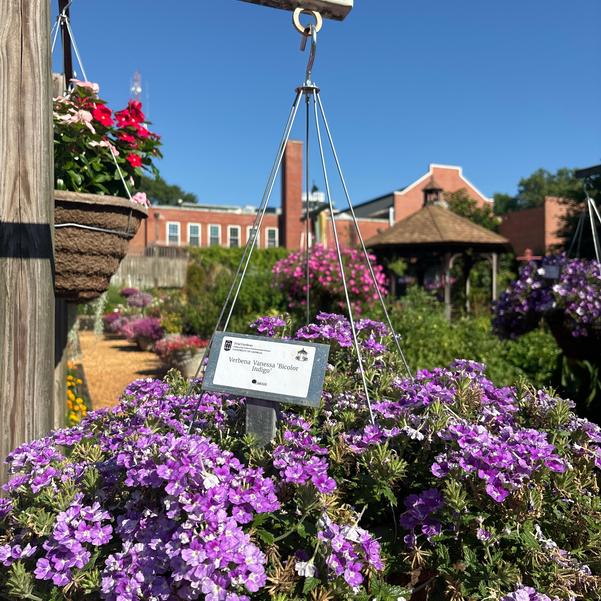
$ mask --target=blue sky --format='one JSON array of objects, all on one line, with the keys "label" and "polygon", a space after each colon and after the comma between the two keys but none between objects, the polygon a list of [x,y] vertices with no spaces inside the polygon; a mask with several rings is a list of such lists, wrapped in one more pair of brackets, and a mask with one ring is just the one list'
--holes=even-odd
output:
[{"label": "blue sky", "polygon": [[[358,203],[405,185],[422,175],[430,162],[462,165],[466,176],[487,195],[499,192],[514,193],[519,179],[538,168],[581,167],[601,162],[601,80],[599,76],[601,4],[598,0],[475,0],[412,2],[400,0],[355,0],[356,7],[343,23],[326,21],[320,34],[314,77],[319,86],[354,203]],[[156,131],[163,136],[165,157],[159,166],[165,179],[197,194],[201,203],[258,204],[296,86],[303,81],[307,54],[299,52],[300,37],[292,28],[289,13],[233,0],[183,0],[168,2],[153,0],[73,0],[72,24],[89,78],[101,85],[101,96],[117,109],[127,102],[131,77],[136,69],[143,73],[143,99]],[[298,121],[293,137],[303,136],[302,120]],[[311,161],[312,173],[317,173],[317,161]],[[280,204],[278,191],[271,205]]]}]

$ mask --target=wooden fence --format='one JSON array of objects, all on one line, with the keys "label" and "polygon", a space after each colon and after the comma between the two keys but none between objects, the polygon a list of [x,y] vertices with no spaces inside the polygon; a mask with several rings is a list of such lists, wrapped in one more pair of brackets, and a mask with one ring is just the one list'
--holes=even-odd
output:
[{"label": "wooden fence", "polygon": [[153,288],[183,288],[186,281],[188,259],[184,257],[175,258],[156,256],[126,256],[116,273],[111,280],[111,284],[122,287],[134,287],[142,289]]}]

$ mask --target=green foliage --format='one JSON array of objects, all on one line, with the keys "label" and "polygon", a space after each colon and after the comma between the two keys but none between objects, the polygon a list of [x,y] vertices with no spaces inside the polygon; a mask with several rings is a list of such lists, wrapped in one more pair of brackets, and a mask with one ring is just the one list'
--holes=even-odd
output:
[{"label": "green foliage", "polygon": [[8,568],[8,575],[6,589],[11,597],[17,599],[29,599],[35,601],[43,601],[41,598],[33,594],[34,586],[34,577],[27,569],[22,561],[17,561]]},{"label": "green foliage", "polygon": [[514,197],[504,194],[495,194],[495,213],[502,214],[511,211],[539,206],[543,204],[545,197],[549,196],[565,198],[581,199],[583,195],[583,186],[582,181],[575,178],[573,169],[565,168],[558,169],[554,174],[544,169],[539,169],[529,176],[521,179],[518,185],[518,194]]},{"label": "green foliage", "polygon": [[198,202],[198,198],[194,193],[186,192],[179,186],[175,184],[169,184],[159,175],[153,178],[147,176],[143,176],[138,187],[140,191],[145,192],[147,196],[153,204],[170,205],[178,206],[180,199],[183,203],[194,204]]},{"label": "green foliage", "polygon": [[[184,310],[183,329],[186,334],[196,334],[205,338],[211,335],[215,326],[244,250],[215,247],[198,249],[191,249],[191,260],[188,270],[186,287],[185,291],[188,302]],[[258,249],[254,251],[239,295],[229,328],[241,332],[246,331],[248,324],[258,316],[278,313],[285,310],[285,302],[281,291],[273,285],[272,266],[289,253],[283,247],[270,249]]]},{"label": "green foliage", "polygon": [[451,193],[447,193],[445,197],[450,209],[455,213],[461,216],[469,219],[475,223],[493,231],[498,231],[500,220],[494,213],[491,207],[487,205],[479,207],[476,201],[468,193],[465,189],[461,189]]},{"label": "green foliage", "polygon": [[570,359],[562,356],[561,365],[561,379],[559,388],[562,393],[577,402],[578,414],[599,423],[600,419],[599,410],[601,406],[601,356],[596,362]]},{"label": "green foliage", "polygon": [[[539,169],[528,177],[521,179],[518,185],[518,193],[514,196],[502,193],[494,194],[494,212],[499,215],[514,211],[542,205],[546,196],[562,198],[566,200],[568,211],[559,233],[562,240],[562,245],[566,250],[573,239],[580,216],[587,211],[583,181],[576,178],[574,174],[575,170],[563,167],[552,173],[544,169]],[[580,248],[580,257],[594,257],[591,230],[587,220],[584,228]],[[601,177],[596,176],[588,182],[588,191],[591,196],[598,201],[601,195]]]},{"label": "green foliage", "polygon": [[498,385],[507,385],[522,376],[539,386],[550,385],[560,352],[552,336],[541,328],[515,341],[500,341],[491,332],[490,317],[463,317],[450,322],[445,319],[442,305],[428,293],[418,288],[410,288],[407,296],[392,311],[393,324],[402,337],[402,345],[412,369],[429,369],[448,364],[455,358],[460,357],[486,363],[490,379]]},{"label": "green foliage", "polygon": [[503,193],[496,193],[493,195],[494,203],[494,213],[498,215],[503,215],[509,212],[514,211],[518,209],[518,203],[516,197]]}]

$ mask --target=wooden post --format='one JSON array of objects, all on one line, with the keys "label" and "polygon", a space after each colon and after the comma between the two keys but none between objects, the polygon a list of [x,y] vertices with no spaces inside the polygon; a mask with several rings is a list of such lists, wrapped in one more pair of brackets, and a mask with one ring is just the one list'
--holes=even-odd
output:
[{"label": "wooden post", "polygon": [[[53,172],[49,1],[45,0],[1,0],[0,9],[0,204],[0,460],[21,443],[46,434],[53,423],[54,324],[53,247],[52,248],[53,200],[52,190]],[[0,483],[8,477],[3,463],[0,467]]]}]

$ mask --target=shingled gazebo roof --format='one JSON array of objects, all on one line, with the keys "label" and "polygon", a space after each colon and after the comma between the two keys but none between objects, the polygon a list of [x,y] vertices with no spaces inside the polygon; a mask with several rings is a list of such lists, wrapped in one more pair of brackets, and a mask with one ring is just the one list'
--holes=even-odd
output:
[{"label": "shingled gazebo roof", "polygon": [[508,239],[485,228],[441,206],[430,205],[398,222],[392,227],[366,241],[366,246],[372,248],[396,247],[394,248],[422,247],[430,249],[455,248],[470,248],[483,251],[502,251],[507,249],[510,243]]}]

